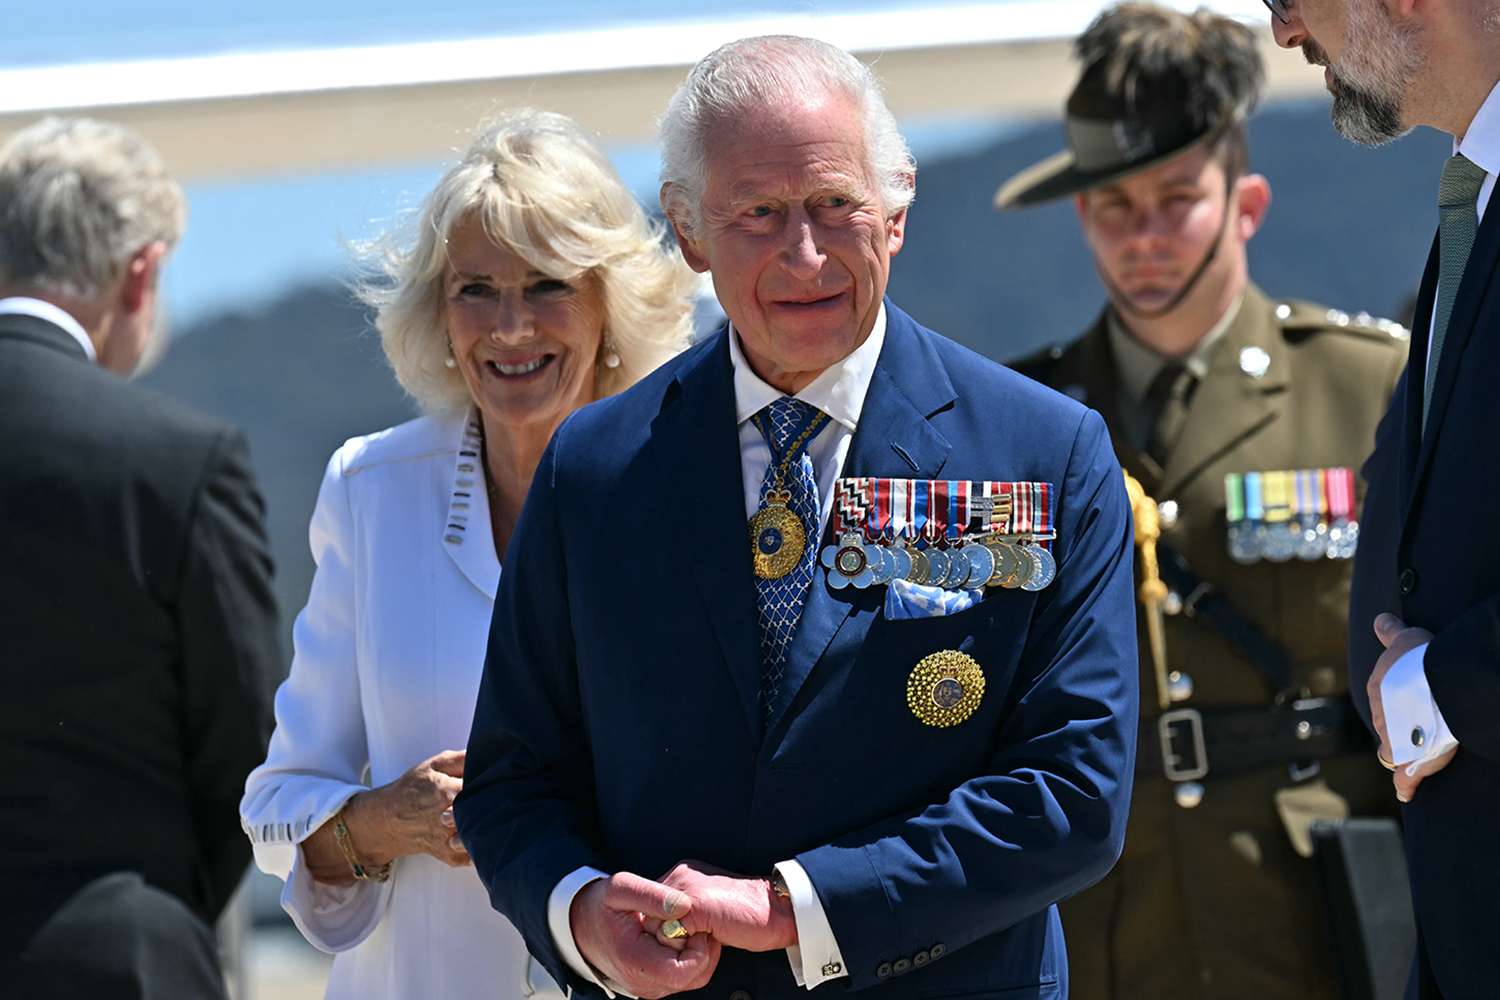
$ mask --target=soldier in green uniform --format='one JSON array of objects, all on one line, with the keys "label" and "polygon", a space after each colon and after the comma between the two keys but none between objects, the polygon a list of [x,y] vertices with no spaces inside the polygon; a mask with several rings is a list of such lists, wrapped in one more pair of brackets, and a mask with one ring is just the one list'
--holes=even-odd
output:
[{"label": "soldier in green uniform", "polygon": [[1110,427],[1121,464],[1155,504],[1137,518],[1161,526],[1157,557],[1162,583],[1142,579],[1142,714],[1135,793],[1123,857],[1108,879],[1062,906],[1074,995],[1085,1000],[1200,998],[1338,998],[1334,946],[1316,879],[1309,828],[1313,820],[1391,814],[1390,782],[1346,696],[1343,666],[1352,551],[1357,540],[1357,473],[1406,357],[1405,331],[1395,323],[1267,296],[1249,281],[1245,248],[1270,207],[1269,182],[1249,172],[1245,125],[1264,78],[1252,32],[1225,18],[1131,3],[1107,10],[1075,44],[1083,74],[1066,107],[1069,150],[1010,179],[996,196],[1003,209],[1071,195],[1110,302],[1082,338],[1014,366],[1097,409]]}]

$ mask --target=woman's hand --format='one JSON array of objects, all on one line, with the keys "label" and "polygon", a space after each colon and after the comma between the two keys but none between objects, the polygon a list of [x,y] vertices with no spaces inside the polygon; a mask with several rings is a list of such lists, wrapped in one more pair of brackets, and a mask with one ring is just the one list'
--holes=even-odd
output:
[{"label": "woman's hand", "polygon": [[[472,863],[457,836],[451,806],[462,787],[465,750],[448,750],[423,761],[391,783],[353,796],[343,808],[344,820],[359,860],[366,866],[377,867],[404,856],[424,853],[455,867]],[[330,820],[301,843],[308,868],[315,880],[336,884],[349,884],[354,878],[333,833],[334,820]]]}]

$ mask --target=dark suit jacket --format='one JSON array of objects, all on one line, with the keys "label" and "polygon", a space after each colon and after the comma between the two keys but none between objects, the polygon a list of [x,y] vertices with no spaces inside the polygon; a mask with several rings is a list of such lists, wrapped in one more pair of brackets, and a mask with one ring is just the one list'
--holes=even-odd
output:
[{"label": "dark suit jacket", "polygon": [[237,807],[247,772],[262,760],[272,723],[271,699],[282,665],[262,502],[252,480],[243,437],[89,364],[82,349],[66,332],[41,319],[0,315],[0,630],[0,886],[0,955],[14,954],[71,894],[104,873],[128,870],[179,899],[206,922],[216,918],[245,870],[251,849],[239,827]]},{"label": "dark suit jacket", "polygon": [[[1049,481],[1057,494],[1057,581],[1039,594],[996,589],[974,608],[944,617],[889,621],[882,612],[884,588],[831,590],[820,566],[787,660],[788,706],[764,733],[758,717],[759,643],[727,333],[696,346],[622,395],[582,409],[560,427],[543,458],[505,563],[469,750],[457,826],[493,899],[555,979],[597,996],[566,968],[548,933],[547,898],[560,879],[582,865],[658,876],[687,856],[755,875],[794,857],[811,876],[845,960],[848,987],[895,998],[932,994],[1050,998],[1066,996],[1066,958],[1054,903],[1100,878],[1119,856],[1130,792],[1137,708],[1130,516],[1120,471],[1099,415],[924,329],[887,303],[888,331],[842,475]],[[906,706],[907,677],[923,657],[943,649],[967,651],[986,672],[983,700],[973,717],[949,730],[924,726]],[[726,953],[704,996],[799,997],[784,954]]]},{"label": "dark suit jacket", "polygon": [[1500,294],[1500,210],[1491,210],[1483,219],[1454,307],[1441,355],[1425,435],[1421,428],[1422,394],[1438,265],[1436,242],[1421,288],[1408,368],[1398,387],[1365,471],[1369,486],[1350,615],[1351,687],[1363,688],[1380,649],[1370,630],[1375,615],[1388,610],[1434,633],[1424,667],[1436,701],[1461,746],[1450,767],[1426,780],[1403,813],[1420,942],[1418,967],[1428,995],[1451,999],[1494,996],[1500,977],[1495,900],[1500,897],[1500,607],[1500,522],[1494,517],[1500,482],[1495,436],[1500,427],[1500,395],[1494,377],[1500,370]]}]

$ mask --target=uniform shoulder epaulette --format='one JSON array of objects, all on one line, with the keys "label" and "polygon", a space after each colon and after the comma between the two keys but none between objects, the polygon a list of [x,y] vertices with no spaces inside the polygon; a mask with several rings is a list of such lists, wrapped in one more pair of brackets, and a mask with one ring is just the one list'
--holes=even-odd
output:
[{"label": "uniform shoulder epaulette", "polygon": [[1303,301],[1282,300],[1275,307],[1275,315],[1282,328],[1288,332],[1305,333],[1332,330],[1402,342],[1409,340],[1410,332],[1405,326],[1392,320],[1374,316],[1367,312],[1350,313]]},{"label": "uniform shoulder epaulette", "polygon": [[1036,350],[1030,354],[1005,361],[1006,366],[1028,376],[1045,382],[1047,376],[1063,358],[1071,345],[1064,343],[1055,343]]}]

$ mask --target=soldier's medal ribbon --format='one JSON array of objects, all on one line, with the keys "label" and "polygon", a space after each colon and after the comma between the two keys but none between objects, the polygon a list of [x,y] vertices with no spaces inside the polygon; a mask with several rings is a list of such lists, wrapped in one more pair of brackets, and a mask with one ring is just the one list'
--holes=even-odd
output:
[{"label": "soldier's medal ribbon", "polygon": [[1334,468],[1325,471],[1325,482],[1330,523],[1329,531],[1328,556],[1335,559],[1348,559],[1353,557],[1357,548],[1359,524],[1354,518],[1354,475],[1351,468]]},{"label": "soldier's medal ribbon", "polygon": [[1297,530],[1293,521],[1291,504],[1292,498],[1290,473],[1283,471],[1266,471],[1262,475],[1265,530],[1264,541],[1264,556],[1274,562],[1285,562],[1293,557],[1297,542]]}]

